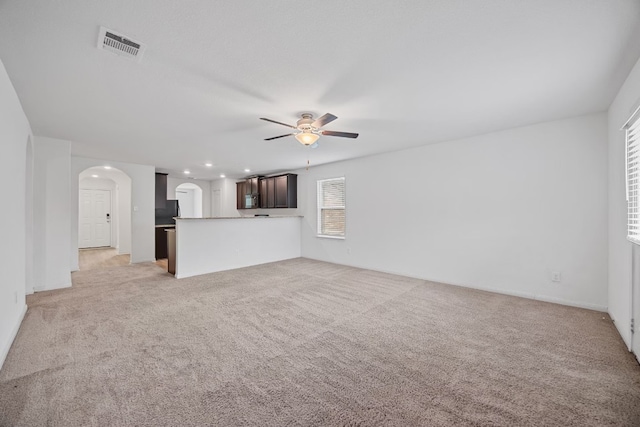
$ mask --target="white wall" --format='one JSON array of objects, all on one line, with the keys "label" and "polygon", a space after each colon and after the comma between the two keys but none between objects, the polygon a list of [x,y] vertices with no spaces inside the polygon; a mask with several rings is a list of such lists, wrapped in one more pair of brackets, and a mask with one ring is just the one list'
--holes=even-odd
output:
[{"label": "white wall", "polygon": [[640,104],[640,60],[634,67],[608,110],[609,160],[609,260],[609,312],[627,346],[631,345],[630,321],[631,317],[631,254],[632,244],[626,240],[627,230],[627,211],[625,177],[626,173],[625,158],[625,133],[621,128]]},{"label": "white wall", "polygon": [[2,62],[0,60],[0,143],[2,150],[0,157],[0,181],[6,183],[3,193],[5,200],[10,201],[0,212],[0,222],[3,226],[2,239],[0,239],[0,258],[2,262],[2,271],[0,275],[0,368],[4,361],[26,311],[25,290],[26,248],[25,244],[26,226],[24,211],[27,202],[25,198],[25,174],[27,158],[27,142],[31,134],[30,126]]},{"label": "white wall", "polygon": [[[304,214],[301,256],[442,282],[603,310],[607,308],[607,120],[603,113],[498,132],[465,139],[311,168],[298,171],[299,207]],[[345,240],[316,238],[316,179],[346,176],[347,236]],[[552,271],[562,272],[562,283],[553,283],[550,277]]]},{"label": "white wall", "polygon": [[152,166],[78,157],[73,156],[71,160],[71,202],[69,206],[71,221],[71,233],[70,237],[71,251],[71,270],[78,270],[78,212],[79,176],[81,172],[90,167],[109,165],[125,173],[131,180],[131,263],[155,261],[155,168]]},{"label": "white wall", "polygon": [[188,184],[198,186],[202,191],[202,215],[205,217],[211,217],[211,181],[197,180],[183,179],[168,177],[167,180],[167,199],[170,200],[177,199],[176,194],[176,188],[182,184]]},{"label": "white wall", "polygon": [[301,217],[263,218],[253,218],[207,219],[181,219],[176,221],[176,278],[182,278],[288,259],[300,257],[300,225]]},{"label": "white wall", "polygon": [[237,217],[241,216],[239,212],[236,208],[236,187],[235,180],[225,178],[222,179],[211,181],[211,191],[220,190],[221,194],[221,217]]},{"label": "white wall", "polygon": [[71,286],[69,243],[69,237],[71,230],[71,222],[69,212],[70,196],[70,142],[62,140],[35,136],[34,144],[34,290],[41,291],[62,288]]}]

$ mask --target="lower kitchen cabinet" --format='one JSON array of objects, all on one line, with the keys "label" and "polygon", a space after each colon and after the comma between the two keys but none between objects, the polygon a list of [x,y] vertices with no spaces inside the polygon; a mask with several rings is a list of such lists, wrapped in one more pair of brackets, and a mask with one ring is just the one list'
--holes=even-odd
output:
[{"label": "lower kitchen cabinet", "polygon": [[165,226],[161,227],[155,227],[155,256],[156,260],[161,259],[166,259],[168,256],[168,251],[167,232],[164,230],[171,229],[175,229],[175,226]]}]

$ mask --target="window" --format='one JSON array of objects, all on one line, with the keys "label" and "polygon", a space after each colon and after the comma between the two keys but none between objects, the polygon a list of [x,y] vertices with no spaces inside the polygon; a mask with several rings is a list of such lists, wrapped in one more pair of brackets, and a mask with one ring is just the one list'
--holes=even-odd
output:
[{"label": "window", "polygon": [[345,177],[322,180],[317,181],[317,231],[319,237],[344,238],[346,221],[345,212]]},{"label": "window", "polygon": [[640,237],[639,222],[640,218],[639,205],[639,162],[640,158],[639,154],[640,142],[640,116],[636,113],[625,126],[626,132],[626,158],[627,180],[628,225],[628,233],[627,237],[630,241],[640,244]]}]

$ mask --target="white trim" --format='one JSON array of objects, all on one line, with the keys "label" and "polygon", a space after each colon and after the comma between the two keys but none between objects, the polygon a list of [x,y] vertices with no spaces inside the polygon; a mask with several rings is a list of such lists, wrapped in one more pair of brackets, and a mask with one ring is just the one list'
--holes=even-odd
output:
[{"label": "white trim", "polygon": [[16,337],[25,315],[27,311],[27,306],[28,305],[24,304],[23,308],[18,318],[16,323],[10,333],[8,341],[0,354],[0,368],[2,368],[11,347]]},{"label": "white trim", "polygon": [[345,240],[345,236],[335,236],[318,234],[315,236],[321,238],[334,239],[341,240]]},{"label": "white trim", "polygon": [[620,130],[626,130],[635,120],[639,115],[640,117],[640,105],[638,105],[638,106],[633,112],[630,117],[621,128]]}]

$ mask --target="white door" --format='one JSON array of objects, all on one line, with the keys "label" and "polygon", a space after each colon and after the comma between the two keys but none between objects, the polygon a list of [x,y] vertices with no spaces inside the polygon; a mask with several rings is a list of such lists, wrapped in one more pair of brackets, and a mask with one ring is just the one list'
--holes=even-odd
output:
[{"label": "white door", "polygon": [[79,248],[107,247],[111,245],[111,195],[109,190],[80,190],[79,207]]},{"label": "white door", "polygon": [[213,214],[212,216],[216,217],[220,217],[221,215],[221,191],[219,190],[213,190]]}]

